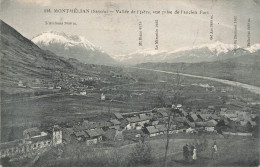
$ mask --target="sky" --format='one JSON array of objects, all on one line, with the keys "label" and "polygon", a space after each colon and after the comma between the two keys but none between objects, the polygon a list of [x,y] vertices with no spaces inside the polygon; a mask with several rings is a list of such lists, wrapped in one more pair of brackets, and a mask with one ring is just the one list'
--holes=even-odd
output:
[{"label": "sky", "polygon": [[[246,47],[248,43],[248,19],[250,19],[250,45],[260,43],[260,33],[259,29],[260,23],[260,0],[169,0],[101,0],[97,1],[93,0],[0,0],[0,18],[8,24],[20,32],[21,34],[30,39],[43,32],[52,30],[62,32],[73,35],[83,36],[95,45],[102,48],[106,52],[111,55],[120,55],[150,48],[155,50],[155,43],[156,33],[155,20],[158,20],[158,43],[159,50],[164,50],[171,51],[179,48],[211,43],[218,41],[229,44],[234,44],[234,17],[237,16],[237,42],[240,47]],[[108,10],[115,12],[108,14],[70,13],[54,13],[54,9],[85,9]],[[163,11],[172,11],[172,14],[116,14],[116,10],[130,10]],[[201,11],[208,12],[208,14],[173,14],[175,11]],[[73,22],[77,25],[46,25],[46,22]],[[142,22],[142,46],[139,46],[139,22]],[[213,40],[210,39],[210,21],[213,14]],[[45,13],[43,9],[50,9],[52,13]]]}]

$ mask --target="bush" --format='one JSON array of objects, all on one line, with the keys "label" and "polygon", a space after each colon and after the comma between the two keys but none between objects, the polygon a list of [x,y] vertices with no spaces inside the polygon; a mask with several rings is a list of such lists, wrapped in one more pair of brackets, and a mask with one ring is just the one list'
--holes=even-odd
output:
[{"label": "bush", "polygon": [[130,165],[142,165],[151,164],[152,160],[152,149],[149,142],[139,142],[133,149],[131,153],[130,154],[129,161]]}]

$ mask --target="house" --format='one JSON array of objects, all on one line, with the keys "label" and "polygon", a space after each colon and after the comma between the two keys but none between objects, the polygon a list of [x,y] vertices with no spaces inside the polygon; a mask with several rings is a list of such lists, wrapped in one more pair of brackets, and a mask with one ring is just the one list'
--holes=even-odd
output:
[{"label": "house", "polygon": [[227,110],[227,108],[221,108],[221,112],[226,112]]},{"label": "house", "polygon": [[245,126],[248,125],[249,121],[244,120],[239,122],[241,126]]},{"label": "house", "polygon": [[250,125],[253,127],[257,126],[256,122],[251,120],[249,120]]},{"label": "house", "polygon": [[110,126],[109,129],[120,130],[121,129],[120,125],[112,125],[114,126]]},{"label": "house", "polygon": [[127,120],[123,119],[125,120],[121,120],[119,127],[120,125],[120,129],[126,130],[127,128],[128,123],[129,124]]},{"label": "house", "polygon": [[62,132],[61,128],[57,125],[54,125],[52,129],[52,134],[53,140],[52,138],[53,142],[52,140],[54,146],[57,145],[61,144],[62,142]]},{"label": "house", "polygon": [[203,121],[207,121],[211,119],[211,114],[199,114],[197,115],[198,117],[199,118]]},{"label": "house", "polygon": [[22,88],[26,87],[22,81],[20,80],[19,79],[18,86],[20,87],[24,87]]},{"label": "house", "polygon": [[194,129],[190,127],[191,128],[186,129],[186,133],[195,133],[195,129]]},{"label": "house", "polygon": [[186,124],[190,127],[195,128],[195,123],[194,122],[190,122],[190,121],[186,119]]},{"label": "house", "polygon": [[76,131],[75,133],[75,130],[72,137],[76,139],[75,140],[78,142],[86,140],[84,139],[88,137],[89,136],[85,133],[87,132],[81,131]]},{"label": "house", "polygon": [[167,118],[168,116],[168,111],[167,113],[168,109],[164,108],[158,108],[157,111],[158,115],[163,118]]},{"label": "house", "polygon": [[230,113],[232,114],[227,113],[223,115],[225,116],[223,117],[225,117],[233,121],[237,121],[238,119],[238,118],[237,114],[234,114]]},{"label": "house", "polygon": [[114,125],[112,126],[119,125],[122,123],[116,119],[112,119],[108,121],[112,123],[110,124]]},{"label": "house", "polygon": [[252,119],[256,119],[254,118],[258,117],[258,114],[251,114],[250,117]]},{"label": "house", "polygon": [[[27,129],[23,132],[24,138],[25,139],[12,141],[11,142],[1,143],[1,157],[12,156],[13,156],[19,153],[23,153],[28,152],[32,150],[38,150],[42,148],[54,145],[59,144],[59,140],[56,138],[60,137],[62,141],[62,137],[59,130],[54,130],[53,133],[41,132],[40,132],[38,128],[29,128],[31,129]],[[54,129],[57,127],[55,126],[52,128]]]},{"label": "house", "polygon": [[149,126],[145,128],[145,133],[146,133],[151,137],[156,136],[160,134],[158,129],[155,128],[155,126]]},{"label": "house", "polygon": [[87,94],[86,91],[82,91],[81,90],[80,95],[86,95]]},{"label": "house", "polygon": [[182,110],[181,111],[181,116],[185,117],[189,115],[188,114],[186,111]]},{"label": "house", "polygon": [[214,120],[209,120],[211,121],[203,122],[197,122],[195,123],[196,127],[203,127],[206,131],[211,132],[213,132],[214,131],[217,124],[218,123]]},{"label": "house", "polygon": [[23,137],[26,139],[28,139],[35,136],[40,136],[41,135],[41,131],[36,127],[32,128],[30,128],[23,131]]},{"label": "house", "polygon": [[177,128],[183,128],[187,126],[188,126],[187,121],[188,120],[184,117],[175,117],[174,120],[176,122]]},{"label": "house", "polygon": [[167,131],[167,129],[165,125],[156,125],[155,128],[158,129],[159,134],[165,134]]},{"label": "house", "polygon": [[175,132],[176,134],[177,129],[177,125],[175,124],[171,124],[171,127],[169,129],[169,134],[173,134]]},{"label": "house", "polygon": [[159,121],[151,121],[151,125],[154,125],[152,126],[157,125],[159,124]]},{"label": "house", "polygon": [[81,125],[77,126],[74,126],[74,128],[78,130],[75,131],[84,130],[90,130],[99,129],[104,128],[102,129],[108,128],[113,125],[111,124],[113,123],[104,121],[94,122],[86,120],[84,120]]},{"label": "house", "polygon": [[116,119],[120,120],[124,119],[122,115],[119,113],[114,113],[114,114],[116,118]]},{"label": "house", "polygon": [[197,115],[198,117],[199,118],[203,121],[207,121],[212,119],[216,120],[220,120],[221,118],[215,114],[199,114]]},{"label": "house", "polygon": [[124,140],[124,137],[122,131],[118,130],[117,129],[115,135],[114,140],[116,141],[120,141]]},{"label": "house", "polygon": [[213,106],[208,106],[208,110],[213,111],[215,111],[215,107]]},{"label": "house", "polygon": [[120,141],[124,140],[123,133],[122,135],[122,131],[112,129],[108,129],[110,130],[105,131],[103,135],[104,136],[104,140],[116,141]]},{"label": "house", "polygon": [[101,101],[104,101],[106,98],[105,94],[102,93],[101,96]]},{"label": "house", "polygon": [[187,117],[189,121],[193,122],[197,122],[200,121],[200,120],[195,113],[190,113]]},{"label": "house", "polygon": [[128,130],[130,129],[128,128],[132,129],[136,129],[136,128],[140,129],[140,128],[144,127],[145,122],[146,123],[149,123],[150,119],[148,116],[144,116],[140,118],[141,117],[136,116],[132,117],[126,119],[128,122],[130,126],[131,127],[127,126]]},{"label": "house", "polygon": [[[136,128],[136,124],[140,121],[139,117],[135,117],[137,116],[133,117],[127,118],[125,119],[127,120],[129,124],[127,125],[130,125],[130,129],[135,129]],[[129,126],[127,126],[128,131],[129,130]]]},{"label": "house", "polygon": [[182,105],[181,104],[177,104],[176,108],[181,109],[182,107]]},{"label": "house", "polygon": [[213,127],[205,127],[205,130],[209,132],[214,132],[215,130],[215,128]]},{"label": "house", "polygon": [[0,157],[3,158],[8,156],[12,156],[20,152],[19,150],[23,151],[22,150],[23,142],[22,140],[17,140],[13,141],[4,143],[1,143],[0,148],[1,148]]},{"label": "house", "polygon": [[52,139],[50,135],[45,135],[47,136],[40,136],[32,137],[31,140],[32,144],[33,148],[32,146],[33,151],[35,149],[39,149],[44,147],[52,145],[51,144],[51,143],[55,144]]},{"label": "house", "polygon": [[86,139],[86,144],[89,145],[96,144],[101,141],[102,141],[103,138],[102,137],[103,133],[104,135],[104,131],[101,129],[97,129],[93,130],[87,130],[86,132],[88,136]]},{"label": "house", "polygon": [[206,113],[208,113],[208,109],[200,109],[200,113],[208,114]]},{"label": "house", "polygon": [[63,136],[63,141],[67,143],[70,143],[71,141],[71,136],[74,132],[73,128],[64,128],[62,132]]},{"label": "house", "polygon": [[214,127],[218,124],[215,120],[211,120],[206,122],[208,124],[205,124],[209,127]]}]

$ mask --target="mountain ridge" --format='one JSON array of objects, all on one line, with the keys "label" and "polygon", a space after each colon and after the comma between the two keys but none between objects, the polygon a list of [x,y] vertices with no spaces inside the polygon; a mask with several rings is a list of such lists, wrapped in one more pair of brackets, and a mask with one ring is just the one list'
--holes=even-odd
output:
[{"label": "mountain ridge", "polygon": [[217,41],[217,42],[209,44],[204,44],[191,47],[187,47],[181,48],[171,51],[167,51],[163,50],[161,51],[150,49],[145,49],[133,52],[129,54],[123,55],[117,55],[113,57],[122,63],[131,64],[136,64],[148,62],[163,62],[176,63],[181,62],[188,63],[205,62],[209,62],[219,60],[223,60],[235,57],[237,57],[260,50],[260,44],[255,44],[250,47],[246,48],[242,48],[238,46],[236,47],[232,44],[225,44],[221,42]]},{"label": "mountain ridge", "polygon": [[99,47],[97,47],[85,38],[81,36],[73,35],[69,35],[65,33],[56,31],[46,31],[34,37],[33,37],[32,41],[42,49],[45,50],[49,50],[59,56],[63,57],[67,59],[72,58],[78,59],[78,60],[88,64],[115,64],[116,62],[115,60],[106,53]]}]

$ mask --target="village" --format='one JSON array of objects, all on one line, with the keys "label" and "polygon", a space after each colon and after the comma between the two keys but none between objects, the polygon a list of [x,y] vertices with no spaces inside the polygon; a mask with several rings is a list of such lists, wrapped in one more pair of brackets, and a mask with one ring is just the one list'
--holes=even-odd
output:
[{"label": "village", "polygon": [[23,139],[2,143],[1,144],[1,158],[9,157],[14,159],[20,159],[29,155],[40,154],[42,150],[57,146],[57,145],[76,144],[80,143],[89,146],[97,145],[106,142],[118,142],[122,141],[124,144],[136,142],[140,141],[143,138],[153,138],[157,136],[173,135],[182,133],[187,135],[194,134],[214,134],[238,136],[257,136],[257,131],[256,129],[258,116],[256,112],[240,109],[242,110],[231,110],[226,108],[222,108],[218,112],[214,106],[208,106],[208,108],[200,109],[194,109],[186,108],[180,104],[172,105],[172,108],[155,108],[151,110],[145,111],[126,113],[113,112],[109,114],[109,118],[98,121],[94,121],[83,118],[66,124],[54,125],[41,130],[37,127],[30,128],[23,131]]}]

